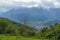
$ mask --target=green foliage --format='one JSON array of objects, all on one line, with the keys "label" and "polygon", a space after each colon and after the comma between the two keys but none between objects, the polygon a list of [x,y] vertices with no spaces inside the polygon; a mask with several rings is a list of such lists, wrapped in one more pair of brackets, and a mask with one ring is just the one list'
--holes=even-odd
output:
[{"label": "green foliage", "polygon": [[33,29],[26,25],[12,21],[8,19],[4,18],[0,18],[0,34],[12,35],[16,35],[16,36],[20,35],[28,37],[29,36],[34,36],[35,35],[35,31],[34,33],[35,29],[34,31]]},{"label": "green foliage", "polygon": [[20,36],[22,37],[18,36],[10,36],[0,35],[0,40],[43,40],[41,39],[37,39],[32,37],[28,38],[29,37],[24,37]]},{"label": "green foliage", "polygon": [[56,23],[56,24],[51,27],[51,26],[47,28],[44,28],[38,32],[39,33],[35,35],[38,35],[38,38],[44,38],[55,39],[59,40],[60,38],[60,23]]},{"label": "green foliage", "polygon": [[[0,34],[4,34],[8,36],[8,35],[11,36],[20,36],[29,37],[33,37],[41,39],[47,39],[56,40],[54,39],[59,40],[60,40],[60,23],[56,23],[55,25],[49,27],[45,27],[42,29],[38,31],[33,29],[34,28],[31,28],[28,26],[24,24],[18,23],[5,18],[0,18]],[[31,38],[31,40],[32,40],[32,39]]]}]

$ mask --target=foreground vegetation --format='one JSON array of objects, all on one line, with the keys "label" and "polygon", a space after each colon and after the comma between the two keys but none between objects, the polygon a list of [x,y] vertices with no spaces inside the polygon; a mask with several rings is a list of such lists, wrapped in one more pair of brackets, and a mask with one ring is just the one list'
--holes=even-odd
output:
[{"label": "foreground vegetation", "polygon": [[22,37],[18,36],[10,36],[0,35],[0,40],[39,40],[41,39],[32,38],[24,37],[20,36]]},{"label": "foreground vegetation", "polygon": [[[35,29],[28,26],[24,24],[18,23],[5,18],[0,18],[0,40],[60,40],[60,23],[56,23],[56,24],[49,27],[44,27],[43,29],[39,30],[35,30]],[[3,34],[3,35],[2,36],[2,34]]]}]

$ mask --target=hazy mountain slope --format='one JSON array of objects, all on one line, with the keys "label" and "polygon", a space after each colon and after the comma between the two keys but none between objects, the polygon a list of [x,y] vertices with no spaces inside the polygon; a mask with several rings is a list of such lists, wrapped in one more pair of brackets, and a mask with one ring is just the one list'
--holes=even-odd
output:
[{"label": "hazy mountain slope", "polygon": [[[12,9],[9,11],[5,13],[1,13],[1,15],[0,16],[9,18],[16,21],[20,21],[26,19],[24,20],[31,21],[40,21],[44,24],[45,21],[46,23],[46,25],[50,23],[47,22],[51,22],[52,24],[52,21],[56,20],[58,23],[59,21],[58,20],[60,20],[60,9],[56,8],[50,8],[49,10],[41,8],[20,8],[18,9]],[[47,21],[48,20],[50,21]],[[54,25],[54,22],[53,23]]]}]

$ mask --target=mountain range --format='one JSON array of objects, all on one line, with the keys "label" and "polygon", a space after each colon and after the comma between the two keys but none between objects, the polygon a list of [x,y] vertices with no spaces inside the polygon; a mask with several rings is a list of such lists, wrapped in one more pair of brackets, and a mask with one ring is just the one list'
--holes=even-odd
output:
[{"label": "mountain range", "polygon": [[41,25],[42,24],[46,26],[52,25],[56,23],[56,22],[60,22],[60,9],[58,8],[52,8],[48,9],[40,8],[15,8],[17,9],[12,9],[6,12],[2,13],[0,13],[0,17],[3,17],[8,18],[15,21],[20,22],[20,21],[24,21],[24,20],[31,24],[32,23],[34,22],[35,26],[38,21],[39,24],[39,21]]}]

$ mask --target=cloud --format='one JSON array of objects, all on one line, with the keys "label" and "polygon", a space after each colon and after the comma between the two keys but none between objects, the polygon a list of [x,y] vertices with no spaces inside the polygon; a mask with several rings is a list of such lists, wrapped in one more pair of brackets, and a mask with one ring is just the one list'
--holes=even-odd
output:
[{"label": "cloud", "polygon": [[[11,7],[29,7],[27,8],[34,7],[47,7],[45,8],[49,7],[52,7],[52,5],[56,6],[55,5],[54,3],[59,1],[55,0],[0,0],[0,5],[2,5],[3,7],[3,5]],[[57,3],[57,5],[58,5],[58,4]]]},{"label": "cloud", "polygon": [[54,7],[56,8],[60,8],[60,2],[54,2]]},{"label": "cloud", "polygon": [[60,0],[0,0],[0,7],[3,7],[5,9],[17,8],[24,7],[28,8],[35,7],[39,8],[40,7],[48,9],[51,8],[60,8]]},{"label": "cloud", "polygon": [[11,9],[5,8],[0,8],[0,13],[3,12],[9,11]]}]

